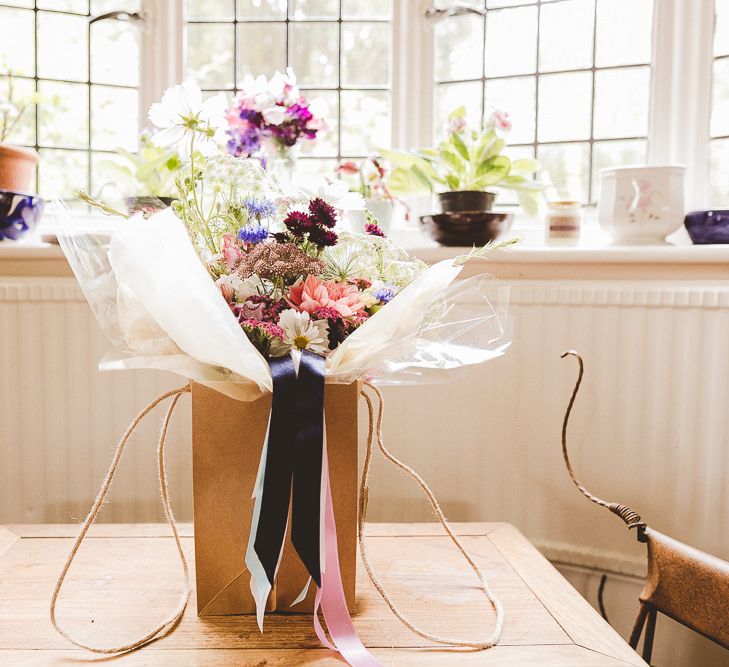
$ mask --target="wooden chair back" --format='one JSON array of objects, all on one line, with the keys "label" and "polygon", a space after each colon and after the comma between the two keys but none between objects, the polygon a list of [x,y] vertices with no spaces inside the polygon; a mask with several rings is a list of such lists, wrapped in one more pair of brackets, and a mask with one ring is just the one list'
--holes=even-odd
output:
[{"label": "wooden chair back", "polygon": [[630,645],[635,651],[645,628],[642,656],[647,663],[651,660],[657,614],[661,613],[728,649],[729,645],[729,563],[692,547],[648,527],[638,514],[623,504],[605,501],[591,493],[576,477],[567,450],[567,425],[583,378],[584,362],[578,353],[569,350],[561,357],[574,356],[579,364],[579,373],[564,417],[562,431],[562,452],[569,476],[583,495],[593,502],[607,509],[623,520],[629,529],[635,528],[637,539],[647,545],[647,574],[643,590],[639,596],[640,607],[630,639]]}]

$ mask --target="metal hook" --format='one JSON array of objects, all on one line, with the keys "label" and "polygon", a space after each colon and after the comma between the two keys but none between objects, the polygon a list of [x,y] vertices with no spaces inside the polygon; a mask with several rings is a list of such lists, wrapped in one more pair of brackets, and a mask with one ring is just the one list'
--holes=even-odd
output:
[{"label": "metal hook", "polygon": [[442,9],[432,6],[425,10],[424,15],[426,19],[437,21],[449,18],[471,14],[482,16],[486,16],[486,10],[473,7],[461,4],[455,4],[450,7]]},{"label": "metal hook", "polygon": [[122,10],[115,10],[117,11],[112,11],[92,17],[88,20],[90,24],[106,20],[116,20],[134,22],[143,22],[147,19],[143,12],[129,12]]}]

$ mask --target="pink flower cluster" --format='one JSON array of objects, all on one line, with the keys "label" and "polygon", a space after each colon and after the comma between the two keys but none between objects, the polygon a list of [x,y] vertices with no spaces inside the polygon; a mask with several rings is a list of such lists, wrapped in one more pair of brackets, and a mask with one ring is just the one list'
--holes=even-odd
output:
[{"label": "pink flower cluster", "polygon": [[341,317],[350,317],[364,310],[364,304],[361,299],[360,293],[356,286],[323,280],[316,276],[310,275],[304,280],[296,283],[290,287],[286,301],[292,307],[300,311],[314,314],[318,311],[325,308],[335,312]]}]

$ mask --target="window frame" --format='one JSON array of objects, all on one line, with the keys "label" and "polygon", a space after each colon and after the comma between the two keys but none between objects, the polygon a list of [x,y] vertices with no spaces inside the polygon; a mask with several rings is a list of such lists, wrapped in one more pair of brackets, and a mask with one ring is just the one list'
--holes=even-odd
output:
[{"label": "window frame", "polygon": [[[687,168],[686,187],[686,208],[702,208],[707,205],[712,91],[713,38],[715,9],[713,0],[691,3],[674,0],[654,0],[654,7],[647,165],[685,164]],[[432,142],[435,80],[433,62],[433,24],[425,16],[425,10],[434,3],[429,0],[393,0],[390,97],[391,103],[391,139],[393,147],[405,149],[425,145]],[[146,18],[140,29],[140,61],[145,64],[140,73],[138,89],[140,128],[146,126],[147,108],[161,97],[163,90],[183,79],[183,47],[184,31],[183,0],[141,0],[141,10]],[[91,143],[84,149],[91,155]],[[89,172],[93,166],[89,157]]]}]

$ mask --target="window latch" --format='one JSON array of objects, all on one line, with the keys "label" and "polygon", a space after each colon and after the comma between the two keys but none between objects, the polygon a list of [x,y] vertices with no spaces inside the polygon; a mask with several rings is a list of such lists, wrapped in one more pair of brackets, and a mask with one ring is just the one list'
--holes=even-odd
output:
[{"label": "window latch", "polygon": [[448,18],[472,14],[480,16],[486,16],[486,10],[457,3],[447,8],[443,9],[432,6],[425,10],[424,16],[427,19],[435,21],[440,21]]},{"label": "window latch", "polygon": [[134,23],[143,22],[147,19],[143,12],[129,12],[121,10],[117,10],[104,13],[96,16],[90,17],[89,22],[91,24],[102,21],[109,20],[128,21]]}]

